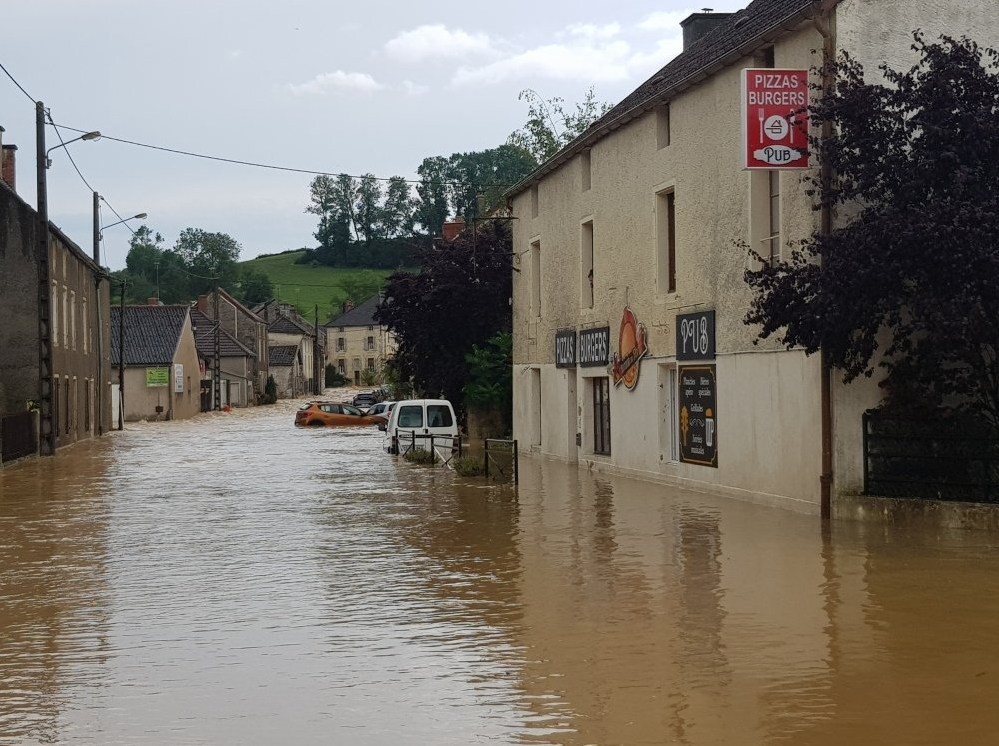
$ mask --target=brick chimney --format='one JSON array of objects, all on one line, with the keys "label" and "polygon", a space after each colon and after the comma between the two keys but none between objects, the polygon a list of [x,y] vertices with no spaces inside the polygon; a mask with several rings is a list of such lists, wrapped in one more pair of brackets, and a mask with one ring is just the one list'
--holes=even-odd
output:
[{"label": "brick chimney", "polygon": [[2,160],[2,179],[12,190],[16,192],[16,155],[17,145],[2,144],[2,138],[2,133],[6,130],[0,125],[0,143],[2,146],[2,156],[0,156],[0,160]]},{"label": "brick chimney", "polygon": [[451,241],[461,234],[465,227],[463,219],[460,215],[453,221],[443,223],[442,232],[443,241]]},{"label": "brick chimney", "polygon": [[204,294],[199,296],[197,303],[197,310],[198,310],[207,315],[208,315],[208,302],[209,298],[207,294]]},{"label": "brick chimney", "polygon": [[163,305],[158,297],[149,297],[147,303],[151,306],[158,306]]},{"label": "brick chimney", "polygon": [[352,300],[348,298],[347,300],[343,301],[342,306],[342,315],[348,312],[354,308],[354,304]]},{"label": "brick chimney", "polygon": [[732,13],[715,13],[705,8],[705,12],[695,13],[690,15],[680,23],[683,33],[683,51],[687,51],[692,45],[732,15]]}]

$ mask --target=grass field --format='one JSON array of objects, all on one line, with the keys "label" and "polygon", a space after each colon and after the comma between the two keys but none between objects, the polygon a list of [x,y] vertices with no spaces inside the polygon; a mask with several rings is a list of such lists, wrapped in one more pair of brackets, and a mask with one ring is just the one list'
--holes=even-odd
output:
[{"label": "grass field", "polygon": [[388,270],[301,265],[293,263],[303,252],[292,252],[283,254],[261,257],[239,263],[243,266],[262,272],[268,276],[273,286],[275,298],[295,305],[301,315],[312,322],[315,316],[315,306],[319,306],[319,323],[324,324],[340,313],[341,303],[349,297],[357,305],[378,291],[392,271]]}]

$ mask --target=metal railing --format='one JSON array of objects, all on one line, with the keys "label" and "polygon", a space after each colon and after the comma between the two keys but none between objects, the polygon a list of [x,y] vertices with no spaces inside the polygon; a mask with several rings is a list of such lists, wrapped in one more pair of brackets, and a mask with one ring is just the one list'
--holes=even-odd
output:
[{"label": "metal railing", "polygon": [[[463,455],[463,445],[461,437],[436,435],[429,433],[419,433],[414,430],[409,431],[397,430],[399,453],[403,456],[416,449],[427,450],[434,454],[436,460],[440,460],[443,468],[452,468],[451,461],[454,457]],[[410,441],[404,446],[405,438]]]},{"label": "metal railing", "polygon": [[485,477],[489,478],[492,470],[501,477],[512,477],[515,484],[519,483],[519,461],[517,440],[495,439],[485,439],[484,467]]},{"label": "metal railing", "polygon": [[906,498],[993,503],[999,503],[999,441],[987,427],[966,417],[958,416],[925,420],[891,417],[875,411],[869,411],[863,415],[864,492],[869,495]]}]

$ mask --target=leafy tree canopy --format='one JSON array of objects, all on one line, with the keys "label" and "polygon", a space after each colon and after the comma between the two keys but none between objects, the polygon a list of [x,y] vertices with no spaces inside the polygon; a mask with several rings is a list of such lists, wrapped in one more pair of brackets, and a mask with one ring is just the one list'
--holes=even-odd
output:
[{"label": "leafy tree canopy", "polygon": [[850,380],[884,366],[889,406],[932,406],[945,403],[980,412],[999,427],[999,129],[999,54],[965,39],[943,38],[930,44],[917,32],[914,45],[920,61],[904,72],[882,67],[884,82],[867,83],[862,66],[845,55],[833,65],[836,85],[811,108],[814,123],[830,122],[833,137],[811,143],[835,174],[827,188],[812,184],[821,204],[857,215],[849,224],[802,242],[789,261],[746,273],[756,295],[745,321],[761,325],[760,337],[774,336],[786,346],[801,346],[810,353],[825,349],[829,362]]},{"label": "leafy tree canopy", "polygon": [[565,111],[563,98],[555,97],[545,100],[532,89],[524,89],[519,95],[519,100],[528,101],[528,119],[524,126],[512,133],[506,143],[519,148],[530,154],[538,164],[543,163],[581,134],[612,107],[608,103],[597,102],[592,86],[587,92],[582,102],[577,103],[575,111]]},{"label": "leafy tree canopy", "polygon": [[386,283],[384,300],[376,312],[376,319],[397,335],[398,349],[393,366],[399,381],[413,380],[417,389],[427,395],[443,395],[461,407],[464,387],[469,383],[469,369],[466,356],[498,332],[509,330],[512,265],[510,232],[505,220],[482,222],[476,231],[467,231],[453,241],[441,242],[421,253],[422,265],[418,274],[396,272]]}]

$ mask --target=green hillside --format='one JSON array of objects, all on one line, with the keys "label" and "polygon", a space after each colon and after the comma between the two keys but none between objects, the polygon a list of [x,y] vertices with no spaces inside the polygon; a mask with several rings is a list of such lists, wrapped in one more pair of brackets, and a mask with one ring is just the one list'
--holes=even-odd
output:
[{"label": "green hillside", "polygon": [[269,277],[274,289],[274,298],[293,304],[308,321],[314,321],[315,305],[319,305],[319,321],[322,325],[339,313],[343,301],[349,298],[356,304],[362,302],[380,289],[393,270],[301,265],[294,263],[304,253],[299,251],[260,257],[239,263],[243,267],[262,272]]}]

